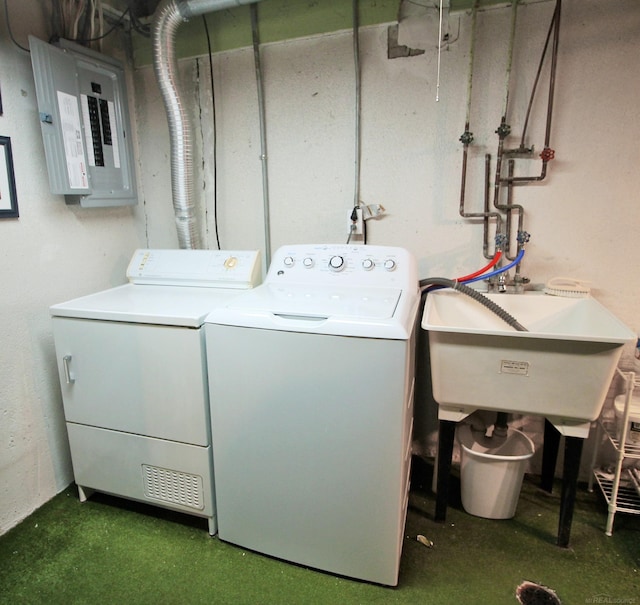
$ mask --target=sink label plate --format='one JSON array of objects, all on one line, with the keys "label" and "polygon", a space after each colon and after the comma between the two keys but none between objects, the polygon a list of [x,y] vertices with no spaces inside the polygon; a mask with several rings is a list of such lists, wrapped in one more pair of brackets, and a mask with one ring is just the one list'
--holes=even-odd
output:
[{"label": "sink label plate", "polygon": [[501,360],[500,373],[521,375],[525,376],[529,376],[529,362],[523,361],[505,360]]}]

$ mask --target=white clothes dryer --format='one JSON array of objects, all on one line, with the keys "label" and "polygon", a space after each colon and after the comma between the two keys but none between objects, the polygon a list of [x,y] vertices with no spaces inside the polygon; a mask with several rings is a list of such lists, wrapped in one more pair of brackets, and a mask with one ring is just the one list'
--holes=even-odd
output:
[{"label": "white clothes dryer", "polygon": [[241,292],[259,283],[260,264],[258,251],[136,250],[127,269],[128,284],[51,306],[55,346],[74,475],[83,502],[94,490],[206,518],[210,533],[215,535],[216,527],[204,327],[204,318],[215,306],[226,305]]},{"label": "white clothes dryer", "polygon": [[411,254],[402,248],[346,245],[290,245],[276,251],[264,283],[207,315],[206,333],[219,538],[278,558],[338,574],[387,585],[397,585],[408,496],[414,376],[414,336],[419,299],[416,263]]}]

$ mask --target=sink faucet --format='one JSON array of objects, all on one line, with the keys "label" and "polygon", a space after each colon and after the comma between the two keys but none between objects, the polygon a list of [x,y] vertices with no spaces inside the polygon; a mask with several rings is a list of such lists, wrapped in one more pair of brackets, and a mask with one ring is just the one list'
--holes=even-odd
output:
[{"label": "sink faucet", "polygon": [[509,277],[508,272],[502,272],[498,277],[498,292],[502,293],[506,293],[507,292],[507,288],[508,278]]},{"label": "sink faucet", "polygon": [[521,276],[520,273],[516,272],[512,279],[508,272],[504,272],[496,276],[492,277],[488,279],[488,291],[493,293],[518,294],[523,293],[526,285],[530,282],[529,278]]}]

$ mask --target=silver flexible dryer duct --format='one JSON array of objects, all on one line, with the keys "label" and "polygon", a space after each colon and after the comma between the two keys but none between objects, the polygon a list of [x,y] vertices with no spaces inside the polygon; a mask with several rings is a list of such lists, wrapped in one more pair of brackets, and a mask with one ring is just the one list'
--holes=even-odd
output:
[{"label": "silver flexible dryer duct", "polygon": [[183,249],[194,249],[201,248],[200,235],[195,213],[195,205],[193,197],[193,169],[191,125],[178,89],[178,73],[175,46],[176,33],[179,26],[193,17],[216,11],[253,3],[260,0],[162,0],[154,14],[152,35],[154,67],[158,83],[166,109],[170,136],[172,197],[179,245]]}]

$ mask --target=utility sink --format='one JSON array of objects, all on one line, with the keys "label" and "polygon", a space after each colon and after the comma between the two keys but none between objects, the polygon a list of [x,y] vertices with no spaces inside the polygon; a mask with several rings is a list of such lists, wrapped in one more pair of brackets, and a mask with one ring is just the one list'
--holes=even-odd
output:
[{"label": "utility sink", "polygon": [[493,410],[544,416],[566,436],[587,437],[591,421],[599,416],[610,383],[625,344],[636,340],[635,334],[592,297],[576,298],[553,296],[538,292],[519,294],[489,294],[485,295],[509,313],[529,331],[518,332],[475,299],[452,289],[443,289],[428,294],[422,320],[422,328],[428,331],[433,395],[439,406],[439,419],[459,421],[477,409]]}]

